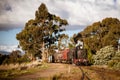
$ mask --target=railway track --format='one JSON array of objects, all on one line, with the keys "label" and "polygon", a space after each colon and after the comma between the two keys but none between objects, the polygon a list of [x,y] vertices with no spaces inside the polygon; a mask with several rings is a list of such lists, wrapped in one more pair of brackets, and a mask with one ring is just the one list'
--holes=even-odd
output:
[{"label": "railway track", "polygon": [[95,67],[87,66],[78,66],[79,70],[80,69],[82,74],[81,79],[82,80],[94,80],[92,79],[99,80],[120,80],[120,70],[115,70],[104,68]]},{"label": "railway track", "polygon": [[90,80],[91,80],[87,73],[85,72],[84,71],[81,66],[78,66],[78,67],[81,71],[82,75],[81,80],[87,80],[85,79]]}]

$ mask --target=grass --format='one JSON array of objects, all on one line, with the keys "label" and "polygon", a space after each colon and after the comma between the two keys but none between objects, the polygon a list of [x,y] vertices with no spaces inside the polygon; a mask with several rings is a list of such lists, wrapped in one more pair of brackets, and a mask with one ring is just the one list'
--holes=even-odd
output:
[{"label": "grass", "polygon": [[[17,68],[12,68],[12,67],[8,69],[0,69],[0,79],[11,79],[24,74],[28,74],[36,72],[41,70],[49,68],[48,67],[48,66],[45,62],[44,64],[34,67],[22,69],[20,68],[21,69]],[[3,66],[2,65],[2,67],[3,67]]]}]

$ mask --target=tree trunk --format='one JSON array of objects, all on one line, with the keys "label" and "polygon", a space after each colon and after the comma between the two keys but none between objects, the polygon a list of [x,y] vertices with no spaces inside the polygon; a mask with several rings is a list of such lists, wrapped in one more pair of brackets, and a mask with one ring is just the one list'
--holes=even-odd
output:
[{"label": "tree trunk", "polygon": [[45,53],[44,42],[43,40],[42,51],[42,61],[45,62],[45,56],[46,58]]},{"label": "tree trunk", "polygon": [[27,53],[26,53],[29,59],[32,61],[34,60],[34,57],[32,53],[29,53],[27,50]]}]

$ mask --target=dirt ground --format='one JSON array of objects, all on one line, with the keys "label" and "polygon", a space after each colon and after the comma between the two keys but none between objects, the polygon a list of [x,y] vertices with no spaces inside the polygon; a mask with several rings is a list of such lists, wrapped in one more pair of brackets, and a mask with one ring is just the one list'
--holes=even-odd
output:
[{"label": "dirt ground", "polygon": [[39,70],[33,73],[25,74],[20,75],[13,79],[11,80],[120,80],[120,70],[115,70],[102,68],[89,66],[77,66],[70,64],[71,65],[67,64],[54,63],[50,63],[46,65],[48,65],[48,68],[41,70]]},{"label": "dirt ground", "polygon": [[120,80],[120,70],[116,70],[104,68],[94,67],[82,67],[85,73],[86,70],[86,74],[92,79],[89,80]]},{"label": "dirt ground", "polygon": [[40,80],[44,78],[46,78],[46,79],[51,77],[57,74],[63,73],[67,72],[68,68],[67,70],[67,65],[61,64],[56,64],[52,63],[47,65],[50,67],[44,70],[41,70],[35,73],[24,75],[18,77],[13,80],[24,80],[22,79],[27,80],[34,80],[39,79],[37,80],[41,79]]},{"label": "dirt ground", "polygon": [[51,63],[46,65],[50,66],[46,69],[38,71],[35,73],[21,75],[21,76],[14,78],[14,80],[24,80],[22,79],[27,80],[59,80],[57,79],[62,80],[72,80],[76,79],[74,80],[80,79],[80,74],[81,76],[80,69],[79,68],[73,65],[65,64],[55,63]]}]

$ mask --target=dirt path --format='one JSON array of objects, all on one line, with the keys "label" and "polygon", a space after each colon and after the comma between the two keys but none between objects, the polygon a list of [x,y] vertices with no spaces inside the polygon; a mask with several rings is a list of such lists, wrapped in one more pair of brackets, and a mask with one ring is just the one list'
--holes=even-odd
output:
[{"label": "dirt path", "polygon": [[[55,63],[50,63],[52,64],[47,64],[49,67],[46,69],[41,70],[36,72],[37,73],[26,74],[20,75],[22,76],[17,77],[14,79],[12,80],[120,80],[120,71],[117,71],[108,69],[95,67],[87,66],[78,66],[65,64]],[[55,77],[57,77],[57,79],[52,79]]]}]

